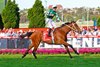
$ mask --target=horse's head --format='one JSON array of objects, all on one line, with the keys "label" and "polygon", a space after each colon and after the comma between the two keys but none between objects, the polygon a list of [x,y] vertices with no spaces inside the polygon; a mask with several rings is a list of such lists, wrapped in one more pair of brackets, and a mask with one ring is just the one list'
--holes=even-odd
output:
[{"label": "horse's head", "polygon": [[72,21],[71,24],[72,30],[76,32],[81,33],[82,31],[78,25],[75,21]]},{"label": "horse's head", "polygon": [[66,24],[66,26],[70,28],[72,30],[76,32],[81,33],[82,32],[80,28],[75,21],[71,21],[71,22]]}]

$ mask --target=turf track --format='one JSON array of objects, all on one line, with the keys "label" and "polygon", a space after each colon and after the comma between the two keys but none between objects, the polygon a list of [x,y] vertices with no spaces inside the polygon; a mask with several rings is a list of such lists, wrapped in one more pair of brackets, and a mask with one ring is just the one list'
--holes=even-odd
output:
[{"label": "turf track", "polygon": [[77,56],[77,55],[72,54],[72,56],[74,56],[73,60],[72,58],[71,60],[67,54],[55,54],[51,55],[53,54],[45,55],[41,55],[39,54],[37,55],[38,59],[34,59],[32,55],[31,54],[26,56],[23,60],[21,57],[22,55],[17,54],[11,55],[6,54],[4,55],[1,54],[0,57],[0,67],[100,67],[100,54],[86,54]]}]

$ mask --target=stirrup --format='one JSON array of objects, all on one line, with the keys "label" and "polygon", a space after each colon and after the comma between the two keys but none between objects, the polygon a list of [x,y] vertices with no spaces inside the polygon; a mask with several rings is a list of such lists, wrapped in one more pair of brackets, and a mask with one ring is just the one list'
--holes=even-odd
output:
[{"label": "stirrup", "polygon": [[49,37],[51,37],[51,34],[48,34]]},{"label": "stirrup", "polygon": [[52,29],[50,28],[49,27],[48,36],[51,37],[51,35]]}]

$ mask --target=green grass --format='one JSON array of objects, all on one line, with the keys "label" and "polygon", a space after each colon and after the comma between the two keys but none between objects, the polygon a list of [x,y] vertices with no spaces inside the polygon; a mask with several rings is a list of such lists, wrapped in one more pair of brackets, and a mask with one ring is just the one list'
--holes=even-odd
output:
[{"label": "green grass", "polygon": [[0,55],[0,67],[100,67],[100,54],[86,54],[77,56],[77,55],[72,54],[72,56],[74,56],[73,60],[72,58],[71,60],[67,54],[60,54],[50,55],[52,54],[48,55],[38,55],[40,54],[37,55],[38,59],[34,59],[32,55],[27,55],[23,60],[21,57],[22,55],[17,54],[13,55],[9,55],[5,54],[6,55]]}]

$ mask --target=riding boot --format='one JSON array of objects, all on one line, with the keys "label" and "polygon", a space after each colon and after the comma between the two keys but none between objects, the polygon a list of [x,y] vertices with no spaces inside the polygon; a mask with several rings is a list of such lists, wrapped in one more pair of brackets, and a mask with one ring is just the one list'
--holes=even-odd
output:
[{"label": "riding boot", "polygon": [[50,28],[49,27],[48,36],[51,36],[51,33],[52,29]]}]

